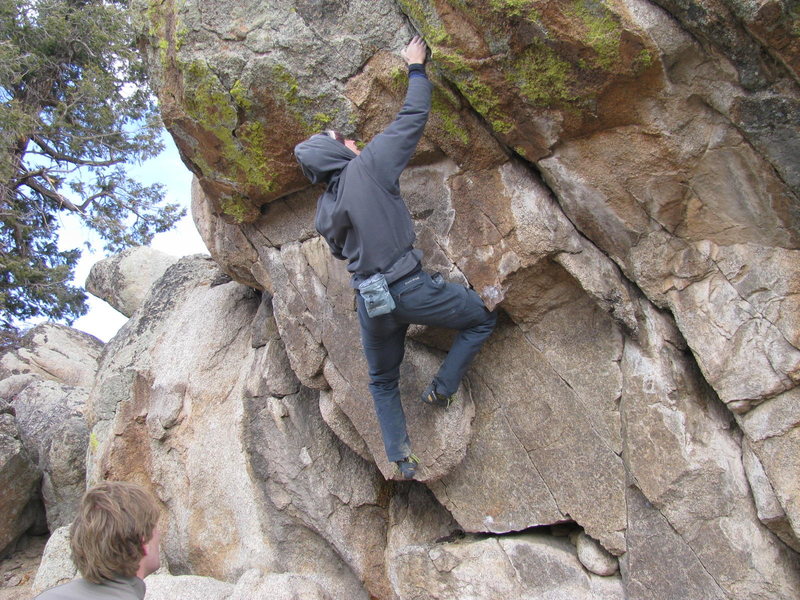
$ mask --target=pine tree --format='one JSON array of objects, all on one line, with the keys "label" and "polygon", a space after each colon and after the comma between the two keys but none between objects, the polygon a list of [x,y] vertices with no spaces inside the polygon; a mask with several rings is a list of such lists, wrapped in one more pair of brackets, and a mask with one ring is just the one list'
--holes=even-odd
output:
[{"label": "pine tree", "polygon": [[156,156],[163,149],[160,140],[161,126],[140,54],[136,50],[135,32],[126,0],[0,0],[0,311],[0,330],[11,333],[28,318],[42,317],[69,322],[86,312],[84,292],[71,284],[80,249],[58,250],[59,215],[69,212],[79,215],[86,227],[98,233],[109,253],[134,245],[147,245],[155,234],[169,229],[185,212],[176,205],[164,203],[164,191],[161,185],[142,186],[127,174],[128,165]]}]

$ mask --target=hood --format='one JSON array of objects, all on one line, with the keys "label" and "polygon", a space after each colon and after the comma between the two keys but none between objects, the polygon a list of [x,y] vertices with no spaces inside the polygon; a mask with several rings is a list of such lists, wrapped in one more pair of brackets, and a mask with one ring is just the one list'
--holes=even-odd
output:
[{"label": "hood", "polygon": [[334,175],[338,174],[356,155],[344,145],[325,134],[316,134],[296,146],[294,150],[295,156],[305,176],[313,183],[328,183]]}]

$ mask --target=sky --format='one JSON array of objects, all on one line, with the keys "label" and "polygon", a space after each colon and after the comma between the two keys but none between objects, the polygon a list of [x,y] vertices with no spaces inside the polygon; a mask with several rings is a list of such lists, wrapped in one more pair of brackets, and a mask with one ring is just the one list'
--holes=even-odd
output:
[{"label": "sky", "polygon": [[[200,253],[209,254],[192,220],[190,212],[192,174],[180,160],[178,152],[170,135],[164,131],[163,138],[165,149],[159,156],[129,168],[129,175],[144,184],[161,183],[166,187],[165,200],[186,207],[187,215],[170,231],[156,235],[150,247],[178,257]],[[86,280],[93,264],[105,258],[99,238],[81,226],[78,218],[72,215],[61,216],[62,225],[60,229],[59,245],[61,250],[78,247],[82,249],[82,257],[75,270],[74,284],[84,289]],[[104,342],[110,340],[128,319],[104,301],[87,293],[89,313],[73,322],[72,327],[93,335]],[[92,242],[96,252],[88,251],[84,245],[87,241]]]}]

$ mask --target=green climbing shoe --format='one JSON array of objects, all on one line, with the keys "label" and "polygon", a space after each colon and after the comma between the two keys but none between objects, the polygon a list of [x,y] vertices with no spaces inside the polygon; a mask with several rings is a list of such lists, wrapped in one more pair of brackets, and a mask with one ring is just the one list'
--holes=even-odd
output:
[{"label": "green climbing shoe", "polygon": [[411,454],[403,459],[395,462],[396,467],[403,479],[409,480],[414,478],[419,460],[415,455]]},{"label": "green climbing shoe", "polygon": [[445,408],[449,408],[454,399],[455,395],[448,396],[444,396],[438,393],[435,389],[435,384],[432,382],[421,395],[421,401],[427,404],[438,406]]}]

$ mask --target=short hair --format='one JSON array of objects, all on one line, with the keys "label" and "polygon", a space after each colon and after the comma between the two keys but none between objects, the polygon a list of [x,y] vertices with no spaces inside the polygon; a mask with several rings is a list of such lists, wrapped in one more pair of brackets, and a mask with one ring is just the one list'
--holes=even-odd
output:
[{"label": "short hair", "polygon": [[144,554],[142,545],[152,539],[159,517],[158,505],[152,494],[139,485],[125,482],[103,482],[88,490],[82,498],[77,515],[70,529],[70,544],[73,560],[84,579],[96,584],[115,577],[134,577]]},{"label": "short hair", "polygon": [[329,129],[325,130],[325,134],[339,142],[343,144],[345,143],[345,139],[344,135],[340,132],[336,130]]}]

